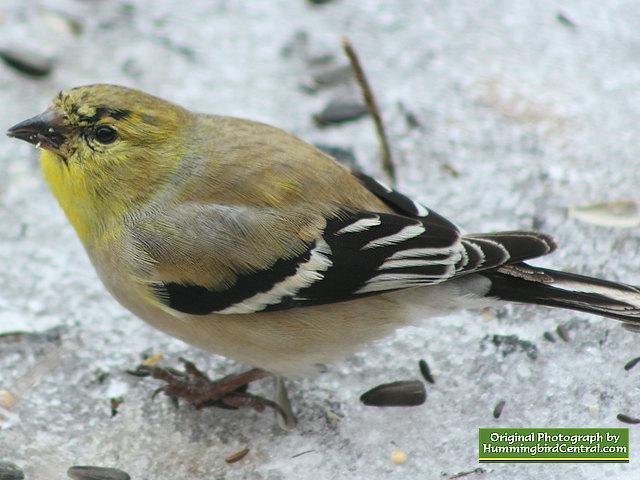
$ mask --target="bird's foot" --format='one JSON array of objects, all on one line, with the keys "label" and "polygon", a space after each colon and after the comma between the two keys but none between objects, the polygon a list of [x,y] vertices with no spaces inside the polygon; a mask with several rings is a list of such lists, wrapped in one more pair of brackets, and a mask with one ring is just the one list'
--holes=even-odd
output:
[{"label": "bird's foot", "polygon": [[211,380],[191,362],[181,358],[185,368],[182,372],[172,368],[141,365],[134,371],[128,372],[134,375],[143,377],[150,376],[165,382],[165,385],[157,389],[154,393],[154,397],[161,392],[168,396],[176,399],[182,398],[194,404],[196,408],[215,407],[230,409],[235,409],[241,407],[250,407],[260,412],[264,411],[267,407],[274,409],[279,415],[285,415],[281,407],[276,403],[265,398],[253,395],[246,392],[249,383],[272,375],[261,369],[255,368],[241,374],[228,376],[216,381]]}]

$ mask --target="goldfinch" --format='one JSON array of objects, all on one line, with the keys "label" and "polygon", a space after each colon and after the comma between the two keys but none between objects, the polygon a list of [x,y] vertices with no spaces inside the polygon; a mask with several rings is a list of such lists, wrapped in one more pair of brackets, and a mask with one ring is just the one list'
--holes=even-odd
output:
[{"label": "goldfinch", "polygon": [[637,287],[531,266],[522,262],[552,252],[556,247],[550,235],[533,231],[468,234],[442,216],[361,172],[352,171],[301,139],[274,127],[243,119],[195,113],[143,92],[123,87],[99,84],[74,88],[61,92],[45,112],[11,127],[8,135],[40,146],[43,175],[78,235],[103,284],[120,303],[151,325],[200,348],[258,367],[260,374],[294,375],[307,373],[345,356],[407,324],[462,308],[478,308],[504,301],[529,303],[579,310],[633,323],[640,323],[640,291]]}]

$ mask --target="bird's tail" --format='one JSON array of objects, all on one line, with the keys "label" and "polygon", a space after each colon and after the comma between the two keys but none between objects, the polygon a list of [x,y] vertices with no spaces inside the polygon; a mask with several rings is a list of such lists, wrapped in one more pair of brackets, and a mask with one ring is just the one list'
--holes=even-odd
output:
[{"label": "bird's tail", "polygon": [[640,325],[640,288],[633,286],[570,273],[535,267],[522,263],[518,263],[479,273],[489,279],[493,283],[487,296],[507,301],[557,307],[586,312]]}]

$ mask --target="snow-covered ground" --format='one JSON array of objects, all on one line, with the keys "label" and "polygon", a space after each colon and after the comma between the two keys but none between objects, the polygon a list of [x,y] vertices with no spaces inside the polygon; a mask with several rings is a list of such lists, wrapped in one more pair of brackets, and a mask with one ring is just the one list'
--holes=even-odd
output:
[{"label": "snow-covered ground", "polygon": [[[363,170],[384,178],[375,131],[370,118],[320,130],[311,118],[333,99],[359,100],[359,89],[352,83],[310,91],[312,75],[345,64],[339,38],[348,35],[357,50],[379,102],[397,162],[398,187],[471,231],[536,228],[555,234],[561,249],[538,263],[640,285],[640,229],[601,227],[567,217],[568,207],[592,202],[634,199],[638,195],[640,147],[640,11],[632,0],[555,2],[551,0],[361,1],[334,0],[320,6],[304,0],[211,1],[4,0],[0,9],[0,47],[29,61],[28,54],[52,59],[50,76],[33,78],[0,63],[0,130],[42,111],[59,89],[103,81],[141,88],[195,110],[246,117],[277,125],[311,141],[353,149]],[[147,353],[162,352],[164,365],[178,366],[178,356],[188,357],[215,377],[239,371],[245,366],[199,351],[148,327],[119,306],[102,288],[72,231],[40,176],[35,148],[0,136],[0,332],[23,331],[29,334],[0,337],[0,460],[16,462],[30,479],[62,479],[70,465],[112,466],[127,471],[133,479],[450,478],[467,471],[466,479],[558,478],[574,479],[639,478],[637,427],[631,425],[631,464],[478,464],[478,427],[621,427],[617,413],[640,416],[639,368],[624,371],[625,362],[640,354],[640,337],[621,328],[615,321],[572,312],[513,306],[483,312],[463,312],[406,329],[313,378],[288,383],[299,424],[294,432],[281,432],[271,415],[249,411],[197,410],[184,403],[177,409],[166,397],[150,398],[158,383],[125,374]],[[423,406],[411,408],[363,407],[358,395],[379,383],[419,377],[418,359],[427,359],[436,379]],[[517,335],[523,342],[512,350],[493,341],[494,335]],[[559,325],[567,325],[571,341],[543,339]],[[224,458],[246,447],[251,450],[243,460],[229,465]],[[398,466],[390,458],[395,448],[406,452],[407,462]],[[265,380],[252,391],[271,396],[272,384]],[[333,63],[313,66],[308,59],[334,55]],[[500,399],[507,400],[500,419],[492,417],[494,406]],[[110,398],[122,399],[113,417]]]}]

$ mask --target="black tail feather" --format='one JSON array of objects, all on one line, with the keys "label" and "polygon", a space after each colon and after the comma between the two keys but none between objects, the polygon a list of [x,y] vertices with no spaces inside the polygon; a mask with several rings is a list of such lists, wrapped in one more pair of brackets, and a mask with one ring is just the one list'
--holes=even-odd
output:
[{"label": "black tail feather", "polygon": [[466,234],[461,238],[467,254],[464,269],[468,271],[490,269],[509,263],[519,262],[548,254],[555,250],[556,245],[551,236],[537,231],[504,231],[500,232],[481,234]]},{"label": "black tail feather", "polygon": [[557,307],[586,312],[640,325],[640,288],[633,286],[570,273],[534,267],[524,264],[516,264],[493,270],[480,273],[491,280],[492,286],[487,296],[507,301]]}]

